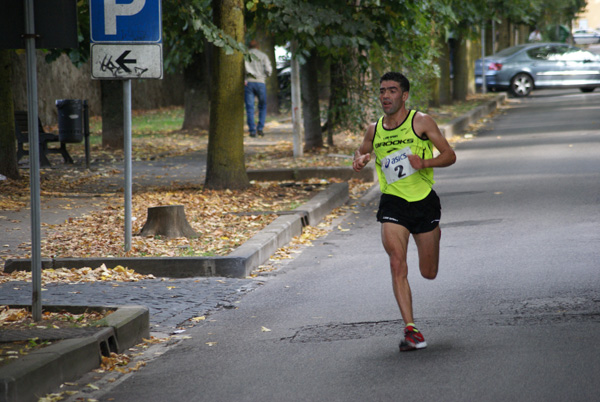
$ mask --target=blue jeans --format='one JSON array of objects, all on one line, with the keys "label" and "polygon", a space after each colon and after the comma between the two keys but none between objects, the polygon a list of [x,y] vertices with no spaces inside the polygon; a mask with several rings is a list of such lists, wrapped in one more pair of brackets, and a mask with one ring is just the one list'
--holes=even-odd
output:
[{"label": "blue jeans", "polygon": [[[264,127],[267,110],[267,97],[266,86],[264,83],[254,82],[247,82],[245,89],[245,103],[249,133],[256,133],[257,130],[262,131]],[[258,99],[259,121],[257,126],[255,126],[254,113],[254,101],[255,95]]]}]

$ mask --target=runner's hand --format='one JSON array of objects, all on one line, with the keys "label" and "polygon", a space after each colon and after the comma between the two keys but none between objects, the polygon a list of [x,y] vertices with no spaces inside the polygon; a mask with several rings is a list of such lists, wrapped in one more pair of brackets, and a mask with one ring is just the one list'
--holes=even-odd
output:
[{"label": "runner's hand", "polygon": [[371,158],[371,154],[363,154],[365,155],[355,156],[353,163],[353,167],[354,171],[358,172],[369,162]]},{"label": "runner's hand", "polygon": [[413,168],[417,170],[425,168],[425,162],[420,156],[416,155],[408,155],[408,158],[410,163]]}]

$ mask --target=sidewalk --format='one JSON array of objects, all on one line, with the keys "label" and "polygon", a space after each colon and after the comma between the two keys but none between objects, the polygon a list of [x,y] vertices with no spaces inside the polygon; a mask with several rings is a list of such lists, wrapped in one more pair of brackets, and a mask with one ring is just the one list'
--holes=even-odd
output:
[{"label": "sidewalk", "polygon": [[[87,175],[100,176],[97,180],[84,182],[75,192],[66,192],[62,196],[42,197],[41,213],[42,237],[45,237],[46,225],[60,224],[71,218],[75,219],[84,215],[97,208],[98,200],[107,195],[122,194],[123,180],[123,161],[111,161],[109,162],[97,162],[92,172],[85,171],[77,172],[83,176]],[[182,186],[190,185],[200,187],[204,184],[206,169],[206,148],[204,150],[168,158],[161,158],[154,160],[134,160],[132,169],[134,194],[148,187],[167,186],[175,185]],[[357,175],[350,167],[336,168],[318,168],[251,170],[247,171],[250,180],[261,181],[298,181],[313,177],[322,178],[337,177],[345,181],[354,176],[371,182],[375,176],[373,166]],[[12,249],[12,254],[18,254],[19,246],[31,241],[29,208],[22,208],[18,211],[2,211],[0,218],[0,227],[4,233],[2,241],[3,253]],[[249,154],[258,153],[266,146],[276,146],[282,141],[292,141],[292,124],[286,123],[273,123],[261,138],[251,138],[246,135],[244,139],[245,150]],[[83,266],[100,266],[104,261],[109,269],[117,265],[122,265],[137,269],[145,269],[134,262],[125,264],[121,261],[101,259],[72,260],[62,259],[58,261],[44,260],[43,268],[79,268]],[[194,268],[185,276],[212,275],[244,277],[250,272],[236,267],[232,273],[228,267],[221,269],[222,262],[217,259],[212,259],[205,273],[193,272],[202,268]],[[18,260],[4,264],[5,273],[16,270],[29,270],[29,260]],[[160,259],[152,268],[148,268],[145,272],[162,276],[160,267],[165,261]],[[61,168],[58,166],[46,174],[54,176],[61,174]],[[216,271],[212,268],[215,260],[219,266]],[[152,260],[143,258],[144,264]],[[313,216],[311,220],[317,220],[321,218]],[[205,136],[199,141],[207,141]],[[165,276],[172,276],[171,272]]]},{"label": "sidewalk", "polygon": [[[348,183],[340,183],[329,187],[307,203],[296,209],[297,214],[281,216],[229,256],[220,258],[142,259],[119,260],[119,264],[132,268],[141,273],[167,274],[172,279],[117,283],[103,282],[73,284],[45,283],[42,298],[43,305],[93,306],[118,305],[131,311],[138,311],[133,329],[119,334],[115,326],[132,321],[131,317],[121,317],[121,322],[110,326],[114,332],[114,342],[119,345],[132,345],[151,334],[161,337],[170,335],[193,324],[192,317],[206,316],[217,309],[234,307],[243,295],[259,286],[265,279],[246,279],[247,273],[268,259],[276,250],[302,231],[302,220],[308,219],[309,224],[316,225],[330,210],[348,201]],[[50,353],[34,352],[18,362],[0,368],[0,401],[34,401],[63,382],[77,378],[99,364],[100,356],[106,351],[111,335],[96,335],[57,342]],[[141,186],[161,180],[184,180],[202,183],[204,178],[197,171],[205,166],[203,156],[199,154],[186,158],[180,157],[158,161],[134,163],[134,182]],[[23,282],[0,283],[0,304],[31,305],[31,284]],[[457,134],[465,127],[492,112],[505,99],[503,94],[496,100],[440,128],[447,137]],[[72,200],[75,210],[52,209],[52,204],[44,205],[44,218],[49,217],[58,222],[83,213],[92,208],[94,196],[88,198]],[[16,225],[12,220],[21,220],[20,225],[25,227],[29,223],[28,211],[22,211],[20,216],[9,213],[7,219],[0,220],[0,229],[11,236],[8,245],[28,241],[28,230],[12,231],[6,230]],[[266,143],[278,143],[286,133],[268,135],[267,130],[264,138],[246,139],[247,144],[259,146]],[[66,355],[86,363],[78,368],[64,369]],[[256,181],[265,175],[269,178],[285,173],[280,171],[254,172]],[[68,262],[81,265],[81,259],[74,261],[56,260],[49,264],[64,265]],[[148,314],[139,313],[140,306],[147,308]],[[12,267],[17,270],[25,267],[16,263]],[[304,174],[320,174],[316,170]],[[169,176],[165,178],[165,170],[169,170]],[[347,170],[334,174],[347,174]]]}]

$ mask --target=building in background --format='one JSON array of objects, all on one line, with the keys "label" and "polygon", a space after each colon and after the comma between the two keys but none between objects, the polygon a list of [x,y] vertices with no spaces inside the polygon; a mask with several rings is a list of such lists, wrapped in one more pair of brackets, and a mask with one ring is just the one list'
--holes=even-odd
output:
[{"label": "building in background", "polygon": [[587,0],[587,6],[585,12],[579,15],[579,17],[574,22],[572,26],[573,30],[600,30],[600,0]]}]

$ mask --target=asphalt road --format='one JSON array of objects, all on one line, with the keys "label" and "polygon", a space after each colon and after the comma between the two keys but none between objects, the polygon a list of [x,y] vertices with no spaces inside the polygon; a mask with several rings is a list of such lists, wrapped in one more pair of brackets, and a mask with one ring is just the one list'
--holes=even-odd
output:
[{"label": "asphalt road", "polygon": [[457,145],[458,161],[454,166],[436,171],[436,188],[443,204],[441,264],[439,277],[431,282],[419,277],[414,246],[409,251],[410,278],[413,291],[416,321],[429,345],[425,351],[398,353],[402,323],[392,295],[387,258],[380,243],[379,228],[374,217],[378,199],[377,191],[371,192],[360,207],[345,217],[339,229],[309,248],[260,287],[242,298],[236,309],[222,310],[188,332],[189,337],[140,370],[102,389],[101,401],[466,401],[597,401],[600,372],[600,127],[600,91],[585,95],[576,90],[556,91],[536,91],[527,99],[511,101],[474,139]]}]

